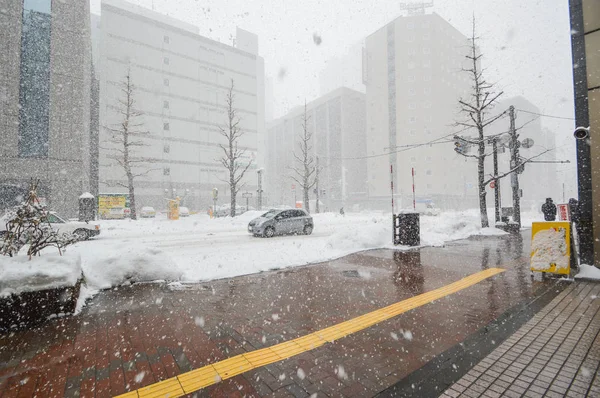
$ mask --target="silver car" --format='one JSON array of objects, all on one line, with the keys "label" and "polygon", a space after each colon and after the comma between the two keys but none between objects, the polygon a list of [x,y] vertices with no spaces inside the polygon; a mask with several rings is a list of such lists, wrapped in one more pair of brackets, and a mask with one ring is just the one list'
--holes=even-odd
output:
[{"label": "silver car", "polygon": [[291,209],[287,210],[271,210],[261,216],[251,221],[248,226],[248,231],[255,236],[273,237],[274,235],[293,234],[300,234],[311,235],[314,226],[312,217],[304,210],[300,209]]}]

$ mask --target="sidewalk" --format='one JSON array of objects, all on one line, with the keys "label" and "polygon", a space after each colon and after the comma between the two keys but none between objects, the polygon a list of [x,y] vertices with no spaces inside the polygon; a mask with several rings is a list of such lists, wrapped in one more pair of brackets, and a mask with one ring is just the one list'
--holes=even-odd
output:
[{"label": "sidewalk", "polygon": [[468,397],[531,397],[600,397],[600,332],[600,284],[588,282],[576,282],[562,292],[548,305],[455,383],[440,396],[445,398]]}]

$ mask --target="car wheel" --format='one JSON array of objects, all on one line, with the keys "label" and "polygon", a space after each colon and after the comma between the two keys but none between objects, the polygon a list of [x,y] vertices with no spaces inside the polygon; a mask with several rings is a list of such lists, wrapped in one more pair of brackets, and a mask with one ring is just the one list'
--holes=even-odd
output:
[{"label": "car wheel", "polygon": [[313,230],[313,226],[310,225],[306,225],[304,228],[304,233],[305,235],[309,235],[311,234]]},{"label": "car wheel", "polygon": [[270,238],[274,236],[275,232],[274,228],[272,227],[267,227],[264,232],[264,236],[268,238]]},{"label": "car wheel", "polygon": [[86,240],[90,237],[89,236],[88,232],[84,229],[76,229],[73,234],[81,241]]}]

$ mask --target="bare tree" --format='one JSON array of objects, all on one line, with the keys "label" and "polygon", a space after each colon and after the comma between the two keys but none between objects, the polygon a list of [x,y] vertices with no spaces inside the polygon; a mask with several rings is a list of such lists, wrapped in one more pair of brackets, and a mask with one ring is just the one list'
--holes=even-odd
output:
[{"label": "bare tree", "polygon": [[114,153],[110,157],[114,159],[123,169],[127,180],[127,185],[119,182],[115,184],[128,189],[131,213],[131,219],[136,220],[137,218],[136,208],[135,187],[134,183],[136,178],[145,175],[154,170],[147,167],[149,160],[137,155],[135,149],[141,147],[148,145],[140,139],[136,139],[136,137],[147,135],[147,131],[139,130],[143,123],[137,123],[136,119],[144,114],[135,109],[135,101],[134,99],[135,87],[132,83],[131,74],[129,69],[124,80],[120,85],[123,94],[123,98],[119,99],[119,107],[118,112],[122,117],[122,122],[114,128],[104,127],[111,132],[112,136],[110,140],[115,145],[109,149]]},{"label": "bare tree", "polygon": [[472,30],[472,35],[470,39],[470,49],[469,54],[465,56],[470,62],[470,67],[461,69],[465,72],[469,74],[472,84],[470,95],[466,98],[459,99],[460,109],[460,113],[465,115],[464,121],[456,122],[456,126],[461,126],[468,129],[473,127],[477,132],[477,138],[474,140],[463,140],[477,147],[477,155],[471,155],[461,152],[462,156],[477,158],[479,204],[482,227],[489,227],[489,222],[487,212],[486,193],[485,186],[485,159],[487,155],[485,151],[486,139],[484,134],[485,128],[495,121],[504,116],[505,112],[494,116],[490,116],[490,112],[498,98],[504,93],[502,92],[496,93],[493,91],[494,85],[487,82],[483,76],[484,71],[480,65],[480,60],[483,56],[477,46],[476,25],[475,17],[473,17]]},{"label": "bare tree", "polygon": [[230,214],[233,218],[236,214],[236,196],[244,184],[239,184],[252,163],[250,159],[246,165],[241,164],[241,161],[244,157],[246,150],[240,148],[238,144],[239,140],[244,134],[240,127],[240,119],[237,115],[237,111],[234,106],[235,97],[234,92],[234,82],[232,78],[231,85],[228,91],[226,99],[227,113],[227,123],[225,127],[219,126],[219,132],[227,141],[225,145],[218,144],[223,151],[223,157],[219,159],[222,165],[228,170],[230,180],[226,181],[230,189],[231,201],[230,200],[231,207]]},{"label": "bare tree", "polygon": [[298,145],[300,150],[299,154],[294,151],[293,155],[297,163],[296,167],[292,167],[293,175],[290,177],[303,189],[303,200],[306,211],[310,213],[309,196],[309,191],[313,188],[317,181],[316,177],[317,169],[313,155],[313,148],[311,144],[313,135],[308,128],[308,124],[309,118],[307,114],[307,107],[305,103],[302,125],[302,131],[298,137],[299,139]]}]

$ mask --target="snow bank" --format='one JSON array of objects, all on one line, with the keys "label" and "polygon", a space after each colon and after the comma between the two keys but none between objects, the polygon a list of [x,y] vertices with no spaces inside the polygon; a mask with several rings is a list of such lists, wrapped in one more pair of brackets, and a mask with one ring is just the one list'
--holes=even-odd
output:
[{"label": "snow bank", "polygon": [[[247,233],[247,223],[265,212],[251,211],[234,218],[228,217],[211,219],[206,215],[201,214],[170,222],[163,216],[135,221],[125,220],[101,221],[101,235],[93,240],[76,244],[71,250],[81,255],[83,269],[90,292],[125,283],[160,280],[187,282],[195,282],[230,277],[330,260],[363,250],[381,248],[399,248],[392,245],[391,214],[379,212],[348,213],[344,216],[337,213],[323,213],[313,215],[315,226],[313,234],[309,236],[286,236],[269,239],[254,237]],[[478,210],[462,212],[447,212],[437,216],[421,216],[421,241],[423,246],[440,246],[449,241],[466,238],[473,235],[499,235],[505,232],[492,228],[481,229]]]},{"label": "snow bank", "polygon": [[125,283],[159,280],[179,280],[182,275],[179,265],[173,261],[172,256],[166,254],[161,250],[148,245],[124,243],[107,246],[103,245],[85,245],[91,242],[82,242],[73,250],[79,252],[83,258],[82,267],[86,279],[86,283],[89,288],[95,290],[108,288]]},{"label": "snow bank", "polygon": [[600,280],[600,269],[594,266],[590,265],[587,265],[583,264],[585,265],[580,265],[579,270],[579,271],[576,276],[575,274],[575,279],[599,280]]},{"label": "snow bank", "polygon": [[38,257],[33,257],[30,261],[28,256],[18,256],[12,257],[4,256],[0,256],[0,296],[7,296],[13,294],[18,294],[24,292],[49,289],[75,285],[82,273],[80,255],[76,253],[66,252],[61,256],[57,253],[48,253]]}]

